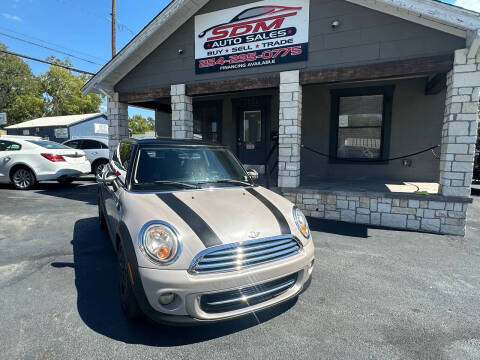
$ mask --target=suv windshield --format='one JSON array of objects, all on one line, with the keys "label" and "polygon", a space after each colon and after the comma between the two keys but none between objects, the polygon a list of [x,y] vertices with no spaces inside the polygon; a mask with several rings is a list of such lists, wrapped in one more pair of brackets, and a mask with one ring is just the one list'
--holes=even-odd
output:
[{"label": "suv windshield", "polygon": [[166,187],[181,188],[197,188],[216,185],[223,186],[241,186],[250,185],[250,181],[243,167],[229,150],[219,147],[183,147],[141,147],[138,152],[133,170],[132,184],[136,189],[146,188],[144,189],[158,188],[162,190]]}]

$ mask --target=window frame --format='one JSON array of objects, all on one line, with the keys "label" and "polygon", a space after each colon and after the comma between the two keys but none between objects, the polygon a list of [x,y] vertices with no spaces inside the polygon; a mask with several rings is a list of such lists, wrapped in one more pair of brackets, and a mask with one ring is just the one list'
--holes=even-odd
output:
[{"label": "window frame", "polygon": [[[330,151],[329,163],[337,164],[344,163],[377,164],[388,164],[390,149],[391,127],[392,117],[393,97],[395,86],[393,85],[387,86],[378,86],[355,88],[332,89],[330,92],[331,98],[331,103],[330,138],[330,142],[329,153]],[[376,159],[344,158],[338,158],[338,152],[339,120],[340,106],[340,98],[345,97],[372,96],[375,95],[383,95],[383,106],[380,149],[380,158]]]},{"label": "window frame", "polygon": [[7,143],[11,144],[7,146],[16,145],[20,146],[19,147],[19,149],[14,150],[10,149],[0,150],[1,152],[5,152],[18,151],[22,150],[22,145],[16,142],[8,140],[0,140],[1,141],[5,143]]},{"label": "window frame", "polygon": [[[82,141],[81,146],[82,146],[81,150],[98,150],[102,149],[102,144],[100,141],[92,139],[82,139]],[[93,148],[88,148],[84,147],[87,146],[88,142],[91,142],[96,144],[97,145]]]},{"label": "window frame", "polygon": [[[193,102],[193,120],[195,123],[195,116],[199,110],[200,111],[206,108],[210,108],[215,110],[218,119],[216,120],[217,124],[217,132],[216,130],[217,137],[217,141],[213,143],[221,145],[222,144],[223,132],[223,100],[199,100]],[[205,141],[212,142],[211,141],[204,139],[201,140]],[[202,135],[203,138],[203,132]],[[194,133],[195,135],[195,130]]]},{"label": "window frame", "polygon": [[63,143],[63,145],[70,147],[70,143],[75,142],[77,142],[78,143],[78,147],[72,147],[73,149],[80,150],[82,149],[82,145],[83,141],[82,139],[71,139],[73,140],[69,140]]}]

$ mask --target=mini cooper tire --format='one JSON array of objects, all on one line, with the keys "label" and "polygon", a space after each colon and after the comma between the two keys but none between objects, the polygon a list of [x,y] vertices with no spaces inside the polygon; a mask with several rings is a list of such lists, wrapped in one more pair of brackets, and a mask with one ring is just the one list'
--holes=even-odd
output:
[{"label": "mini cooper tire", "polygon": [[119,288],[120,302],[122,310],[127,318],[132,321],[139,321],[144,317],[142,312],[138,304],[135,296],[133,287],[131,283],[129,270],[128,267],[128,262],[122,246],[121,242],[120,242],[117,253],[119,274]]},{"label": "mini cooper tire", "polygon": [[102,208],[100,204],[100,198],[99,200],[98,207],[98,211],[99,225],[101,230],[106,230],[107,228],[105,215],[104,214]]},{"label": "mini cooper tire", "polygon": [[36,183],[36,179],[34,174],[33,171],[26,167],[18,167],[13,173],[11,179],[12,182],[15,188],[19,190],[30,190]]}]

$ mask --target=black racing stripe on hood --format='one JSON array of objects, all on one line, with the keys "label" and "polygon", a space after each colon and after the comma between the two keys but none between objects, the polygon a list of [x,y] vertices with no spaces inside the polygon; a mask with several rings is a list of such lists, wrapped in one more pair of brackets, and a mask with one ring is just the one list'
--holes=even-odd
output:
[{"label": "black racing stripe on hood", "polygon": [[171,193],[157,194],[157,196],[163,201],[181,218],[186,222],[207,248],[224,244],[223,243],[212,229],[200,216],[181,200]]},{"label": "black racing stripe on hood", "polygon": [[271,202],[265,197],[253,188],[247,188],[246,191],[248,192],[264,204],[272,213],[275,217],[280,227],[282,235],[291,234],[290,228],[287,221],[280,210]]}]

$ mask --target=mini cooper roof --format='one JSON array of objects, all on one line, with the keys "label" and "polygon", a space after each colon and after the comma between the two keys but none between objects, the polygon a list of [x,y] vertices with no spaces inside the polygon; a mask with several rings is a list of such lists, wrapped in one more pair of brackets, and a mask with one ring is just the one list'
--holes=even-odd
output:
[{"label": "mini cooper roof", "polygon": [[157,138],[131,138],[127,140],[123,140],[120,142],[129,142],[135,145],[151,145],[174,146],[201,146],[210,147],[225,148],[225,146],[220,144],[208,142],[203,140],[183,139],[158,138]]}]

